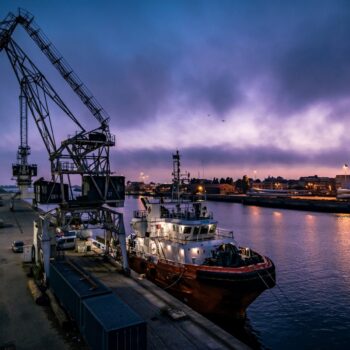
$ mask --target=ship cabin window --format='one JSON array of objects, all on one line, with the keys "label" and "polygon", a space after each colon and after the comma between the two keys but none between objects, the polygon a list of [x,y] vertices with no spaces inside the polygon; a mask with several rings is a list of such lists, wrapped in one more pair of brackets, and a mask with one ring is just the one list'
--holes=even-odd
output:
[{"label": "ship cabin window", "polygon": [[189,226],[185,226],[183,230],[183,233],[186,234],[190,234],[192,229],[193,228]]},{"label": "ship cabin window", "polygon": [[207,234],[208,232],[208,226],[202,226],[201,229],[200,233],[203,234]]},{"label": "ship cabin window", "polygon": [[200,230],[200,227],[199,226],[195,226],[194,228],[193,235],[198,235]]},{"label": "ship cabin window", "polygon": [[216,225],[211,225],[209,231],[209,233],[215,233],[216,229]]}]

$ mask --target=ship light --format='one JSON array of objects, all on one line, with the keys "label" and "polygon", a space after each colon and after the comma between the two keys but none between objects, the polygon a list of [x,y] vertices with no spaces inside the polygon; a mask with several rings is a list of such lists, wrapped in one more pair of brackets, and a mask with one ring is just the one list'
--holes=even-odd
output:
[{"label": "ship light", "polygon": [[199,254],[199,250],[196,246],[196,248],[192,248],[191,251],[193,254]]},{"label": "ship light", "polygon": [[180,257],[184,257],[184,249],[181,248],[179,252]]},{"label": "ship light", "polygon": [[170,253],[171,249],[171,245],[167,245],[167,249]]}]

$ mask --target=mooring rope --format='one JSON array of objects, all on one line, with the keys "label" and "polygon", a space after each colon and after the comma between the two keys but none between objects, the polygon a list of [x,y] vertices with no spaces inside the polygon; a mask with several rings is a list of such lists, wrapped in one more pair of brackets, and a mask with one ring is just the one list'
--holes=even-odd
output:
[{"label": "mooring rope", "polygon": [[185,268],[183,268],[183,270],[179,276],[174,282],[167,286],[168,287],[163,288],[163,290],[165,290],[172,287],[174,285],[178,283],[182,277],[185,271]]},{"label": "mooring rope", "polygon": [[[270,289],[271,293],[277,301],[282,307],[284,307],[283,303],[280,300],[276,294],[275,296],[275,293],[271,290],[269,286],[264,279],[260,274],[258,270],[257,273],[259,277],[263,282],[267,288],[268,289]],[[276,284],[277,286],[277,283]]]},{"label": "mooring rope", "polygon": [[269,276],[272,281],[276,283],[275,284],[281,293],[286,299],[292,308],[292,302],[291,300],[282,289],[279,285],[280,284],[277,284],[275,279],[273,278],[269,272],[270,271],[266,271],[268,276]]}]

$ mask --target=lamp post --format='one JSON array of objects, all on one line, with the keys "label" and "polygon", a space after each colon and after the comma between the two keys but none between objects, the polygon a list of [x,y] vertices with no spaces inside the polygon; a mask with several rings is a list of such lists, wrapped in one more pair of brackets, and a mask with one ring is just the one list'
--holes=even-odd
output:
[{"label": "lamp post", "polygon": [[345,177],[344,178],[345,182],[345,186],[343,187],[347,188],[348,187],[347,180],[348,168],[349,170],[348,164],[344,164],[343,167]]}]

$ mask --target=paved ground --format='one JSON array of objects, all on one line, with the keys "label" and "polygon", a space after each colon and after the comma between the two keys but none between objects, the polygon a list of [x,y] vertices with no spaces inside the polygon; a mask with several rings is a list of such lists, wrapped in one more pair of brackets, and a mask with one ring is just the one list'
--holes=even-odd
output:
[{"label": "paved ground", "polygon": [[4,202],[4,206],[0,207],[0,218],[4,220],[5,224],[5,228],[0,228],[0,345],[0,349],[7,343],[13,343],[18,350],[31,349],[45,349],[56,350],[69,349],[70,347],[63,339],[63,337],[56,328],[54,322],[49,321],[47,313],[44,308],[36,305],[33,300],[27,287],[27,279],[22,265],[21,254],[16,254],[11,251],[10,247],[13,240],[22,240],[26,243],[31,243],[32,239],[32,221],[36,214],[29,206],[22,202],[16,200],[16,211],[12,213],[9,209],[8,195],[2,195]]},{"label": "paved ground", "polygon": [[[133,272],[130,278],[125,277],[121,274],[117,272],[118,268],[98,257],[90,256],[78,256],[73,252],[67,253],[68,256],[81,266],[92,273],[106,285],[147,322],[147,348],[151,350],[165,349],[170,350],[177,350],[181,349],[192,350],[208,350],[229,349],[246,350],[250,348],[208,320],[169,294],[146,279],[140,279],[139,275]],[[167,311],[169,308],[176,310],[180,310],[186,314],[185,318],[176,320],[172,319]]]},{"label": "paved ground", "polygon": [[[58,327],[55,321],[50,320],[49,313],[42,307],[35,304],[27,287],[27,278],[22,265],[21,254],[14,254],[10,248],[12,240],[22,240],[30,245],[32,241],[33,220],[37,214],[24,202],[16,201],[14,213],[9,210],[9,196],[3,195],[5,205],[0,208],[0,219],[4,220],[6,228],[0,228],[0,350],[5,343],[13,343],[17,349],[48,349],[52,350],[77,349],[82,349],[84,345],[65,341],[66,337]],[[177,350],[182,349],[216,349],[248,349],[245,345],[215,325],[148,281],[138,279],[138,275],[134,274],[132,278],[126,278],[117,272],[115,266],[105,263],[99,258],[84,258],[79,258],[81,264],[96,275],[103,283],[112,288],[115,293],[138,313],[141,317],[147,321],[148,337],[148,349],[154,350],[163,349]],[[170,307],[186,312],[187,318],[175,321],[165,312]]]}]

